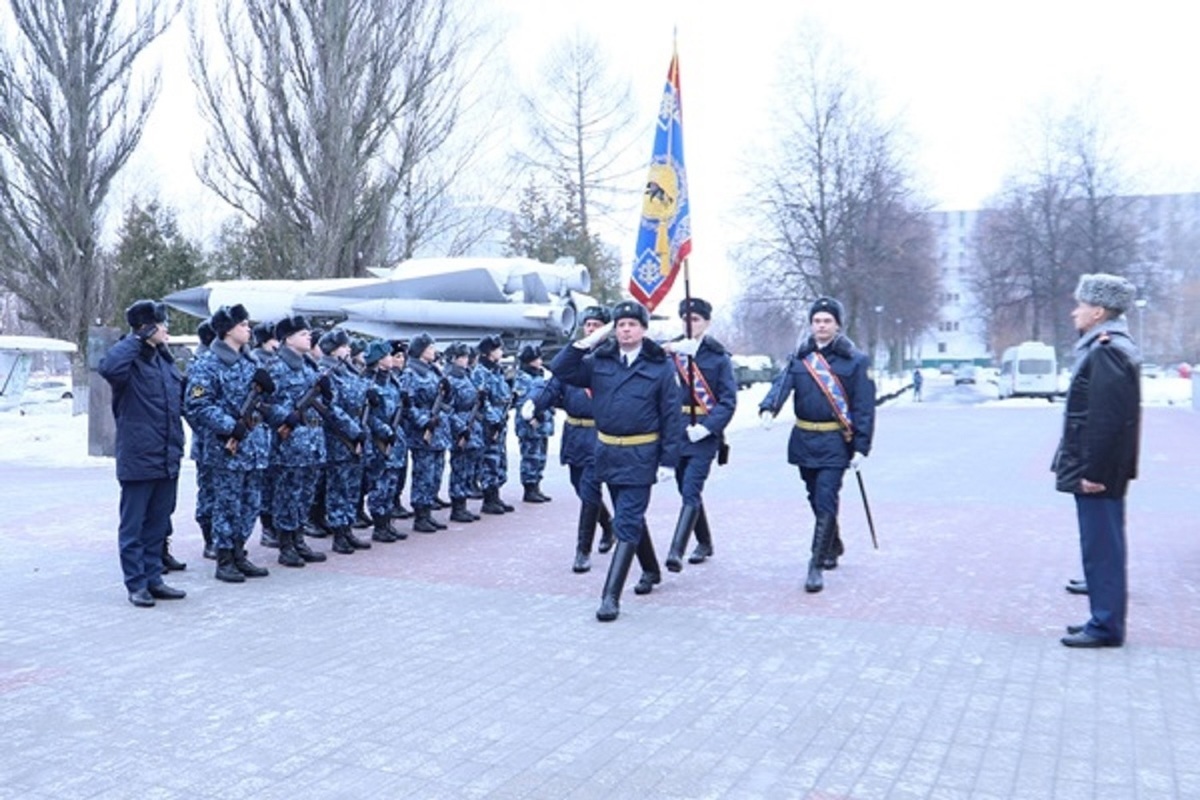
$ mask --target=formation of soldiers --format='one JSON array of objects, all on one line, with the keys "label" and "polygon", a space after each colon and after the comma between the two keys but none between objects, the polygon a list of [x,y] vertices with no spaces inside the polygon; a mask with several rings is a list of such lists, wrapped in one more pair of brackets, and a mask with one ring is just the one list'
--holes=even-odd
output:
[{"label": "formation of soldiers", "polygon": [[[183,410],[193,432],[191,456],[197,467],[196,519],[205,540],[204,557],[216,560],[216,578],[230,583],[267,575],[269,570],[250,561],[245,547],[257,523],[261,528],[260,545],[279,549],[278,563],[292,568],[326,560],[328,555],[309,546],[307,538],[331,538],[333,553],[346,554],[408,538],[394,521],[410,519],[413,532],[433,533],[448,526],[433,513],[449,506],[451,522],[469,523],[516,510],[499,495],[508,478],[506,442],[509,414],[517,398],[538,393],[546,382],[539,348],[526,347],[519,353],[520,366],[513,380],[505,375],[501,337],[487,335],[474,347],[456,341],[439,353],[432,338],[422,333],[410,341],[354,340],[343,330],[316,331],[302,315],[252,326],[245,307],[221,307],[197,329],[200,345],[188,369]],[[524,502],[549,502],[540,487],[554,415],[552,409],[534,423],[518,420]],[[171,555],[168,544],[163,557],[167,570],[186,567]],[[449,502],[438,496],[449,461]],[[400,498],[411,477],[409,510]],[[482,501],[478,514],[467,507],[472,498]],[[357,535],[356,528],[371,528],[369,537]]]}]

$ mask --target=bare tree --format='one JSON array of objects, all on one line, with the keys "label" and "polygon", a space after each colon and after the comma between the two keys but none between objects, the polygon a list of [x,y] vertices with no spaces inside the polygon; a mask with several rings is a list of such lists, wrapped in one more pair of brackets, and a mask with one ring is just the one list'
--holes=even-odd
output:
[{"label": "bare tree", "polygon": [[0,51],[0,280],[22,300],[24,316],[51,335],[74,341],[86,353],[88,324],[107,315],[108,283],[98,241],[101,212],[113,180],[137,146],[159,88],[156,71],[140,90],[133,87],[135,61],[164,30],[178,10],[177,3],[146,0],[127,10],[119,0],[8,0],[17,31],[11,50]]},{"label": "bare tree", "polygon": [[466,35],[454,15],[454,4],[430,0],[222,0],[216,19],[227,72],[220,70],[198,20],[193,17],[191,66],[213,134],[200,171],[201,181],[250,219],[273,255],[273,274],[301,277],[354,276],[387,257],[393,213],[401,193],[408,190],[410,216],[399,238],[408,251],[416,237],[417,168],[456,123],[455,88],[449,81]]},{"label": "bare tree", "polygon": [[[878,119],[866,89],[835,52],[825,47],[817,30],[802,31],[800,45],[787,51],[798,59],[784,62],[781,91],[790,101],[781,105],[779,123],[769,155],[754,167],[756,190],[749,202],[760,214],[762,236],[752,243],[742,264],[746,286],[770,286],[789,299],[795,319],[800,320],[807,303],[820,294],[837,296],[848,311],[847,327],[851,336],[869,340],[871,348],[886,333],[898,338],[923,329],[936,307],[937,281],[933,234],[903,164],[898,131]],[[884,332],[879,319],[885,297],[890,319],[902,320]]]},{"label": "bare tree", "polygon": [[552,51],[538,74],[546,78],[536,92],[523,97],[523,106],[531,131],[531,146],[518,154],[518,160],[539,175],[539,187],[546,195],[566,187],[571,217],[579,227],[580,252],[571,254],[590,270],[595,294],[606,296],[616,295],[619,270],[607,265],[612,257],[598,235],[599,220],[623,205],[626,209],[637,201],[636,191],[639,185],[632,177],[646,165],[634,156],[634,146],[639,142],[629,84],[612,78],[606,61],[596,41],[579,32]]},{"label": "bare tree", "polygon": [[1005,190],[987,207],[975,241],[975,268],[969,280],[986,319],[995,351],[1024,338],[1047,339],[1062,353],[1070,349],[1075,337],[1069,318],[1072,290],[1082,272],[1107,272],[1128,275],[1146,288],[1155,279],[1153,267],[1138,276],[1140,231],[1131,212],[1131,199],[1125,194],[1119,156],[1109,143],[1092,101],[1086,99],[1063,115],[1043,113],[1026,167],[1008,180]]}]

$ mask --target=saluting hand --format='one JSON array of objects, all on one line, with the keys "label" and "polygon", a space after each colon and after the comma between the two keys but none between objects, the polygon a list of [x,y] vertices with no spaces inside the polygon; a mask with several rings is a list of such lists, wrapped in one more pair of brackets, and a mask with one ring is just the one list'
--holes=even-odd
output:
[{"label": "saluting hand", "polygon": [[574,347],[585,350],[590,350],[598,345],[610,334],[614,327],[614,323],[610,322],[605,324],[587,336],[574,343]]}]

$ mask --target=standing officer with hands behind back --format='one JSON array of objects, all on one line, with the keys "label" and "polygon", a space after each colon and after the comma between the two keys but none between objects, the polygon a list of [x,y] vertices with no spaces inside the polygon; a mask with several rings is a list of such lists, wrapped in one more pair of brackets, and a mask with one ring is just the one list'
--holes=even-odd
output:
[{"label": "standing officer with hands behind back", "polygon": [[[597,432],[596,467],[597,479],[608,485],[614,508],[613,525],[617,541],[596,618],[601,621],[614,621],[619,613],[619,599],[634,556],[638,555],[644,574],[635,591],[645,595],[661,578],[644,517],[660,468],[673,468],[678,461],[682,428],[679,424],[680,397],[674,367],[663,348],[646,337],[650,313],[637,302],[625,301],[613,306],[612,322],[562,350],[554,358],[550,371],[564,383],[592,389]],[[603,341],[615,327],[615,341]]]},{"label": "standing officer with hands behind back", "polygon": [[809,593],[823,590],[822,569],[834,569],[843,550],[838,529],[839,494],[846,468],[857,467],[870,451],[874,425],[875,385],[869,373],[869,359],[840,331],[844,313],[841,303],[833,298],[819,297],[809,309],[810,333],[775,380],[760,406],[760,417],[767,428],[791,392],[796,420],[789,439],[788,462],[798,466],[815,519],[811,554],[805,588]]}]

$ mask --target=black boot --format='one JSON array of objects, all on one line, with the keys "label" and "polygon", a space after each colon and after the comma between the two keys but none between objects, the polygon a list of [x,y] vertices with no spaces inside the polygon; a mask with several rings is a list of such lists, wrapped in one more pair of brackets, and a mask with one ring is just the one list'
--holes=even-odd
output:
[{"label": "black boot", "polygon": [[347,537],[346,533],[350,530],[349,526],[339,526],[332,529],[333,533],[333,539],[332,550],[336,553],[345,555],[355,553],[356,549]]},{"label": "black boot", "polygon": [[245,582],[245,576],[235,565],[233,548],[218,548],[216,552],[217,558],[216,557],[217,565],[215,573],[215,578],[221,581],[234,583]]},{"label": "black boot", "polygon": [[699,512],[699,507],[685,504],[681,508],[665,565],[670,572],[681,572],[683,555],[687,546],[687,542],[696,523]]},{"label": "black boot", "polygon": [[617,543],[615,552],[612,558],[602,594],[602,602],[596,613],[597,619],[603,622],[612,621],[618,618],[620,596],[627,578],[630,567],[638,546],[632,543],[622,541]]},{"label": "black boot", "polygon": [[448,525],[440,521],[440,520],[433,516],[431,509],[428,515],[429,522],[433,524],[438,530],[443,530],[447,529]]},{"label": "black boot", "polygon": [[404,488],[407,482],[407,475],[408,469],[407,465],[399,469],[394,505],[391,516],[395,519],[408,519],[413,517],[413,512],[402,504],[401,496]]},{"label": "black boot", "polygon": [[198,521],[200,527],[204,543],[203,558],[211,560],[216,560],[217,554],[213,544],[211,525],[211,520]]},{"label": "black boot", "polygon": [[383,515],[376,515],[373,520],[372,540],[383,543],[393,543],[397,540],[391,531],[390,526],[390,517]]},{"label": "black boot", "polygon": [[452,511],[450,516],[450,520],[456,522],[463,522],[470,523],[476,521],[477,517],[466,509],[466,497],[461,498],[452,498]]},{"label": "black boot", "polygon": [[162,554],[163,572],[181,571],[186,570],[186,563],[178,560],[170,553],[170,538],[169,536],[164,539]]},{"label": "black boot", "polygon": [[498,496],[498,488],[492,487],[484,490],[484,500],[481,509],[482,514],[497,515],[501,515],[505,513],[505,508]]},{"label": "black boot", "polygon": [[711,534],[704,506],[700,504],[694,530],[697,542],[696,547],[688,560],[692,565],[702,563],[714,554]]},{"label": "black boot", "polygon": [[293,532],[292,542],[298,554],[307,563],[311,563],[324,562],[327,558],[326,553],[314,551],[307,545],[303,528]]},{"label": "black boot", "polygon": [[642,535],[636,550],[638,560],[643,572],[634,589],[635,594],[642,595],[651,593],[655,585],[661,583],[661,573],[650,534],[647,528],[643,527]]},{"label": "black boot", "polygon": [[287,567],[304,567],[306,562],[300,555],[295,544],[295,540],[300,534],[296,531],[278,530],[276,534],[279,550],[278,563]]},{"label": "black boot", "polygon": [[817,517],[814,527],[813,541],[811,555],[808,567],[808,573],[805,585],[805,590],[810,593],[815,593],[823,590],[822,562],[831,542],[833,517],[826,514]]},{"label": "black boot", "polygon": [[578,524],[576,553],[572,571],[576,573],[587,573],[590,569],[590,555],[595,534],[599,507],[594,504],[583,502],[580,508]]},{"label": "black boot", "polygon": [[271,515],[265,513],[260,515],[260,524],[261,528],[260,539],[260,546],[271,548],[276,548],[280,546],[278,535],[274,527]]},{"label": "black boot", "polygon": [[496,500],[506,513],[513,512],[515,511],[515,507],[502,499],[500,495],[500,488],[499,486],[495,488]]},{"label": "black boot", "polygon": [[414,514],[413,531],[423,533],[436,533],[439,529],[434,523],[431,518],[431,512],[429,508],[414,507]]},{"label": "black boot", "polygon": [[602,534],[597,548],[599,553],[604,554],[610,551],[614,544],[614,538],[612,520],[611,514],[602,501],[598,507],[598,522],[602,530]]},{"label": "black boot", "polygon": [[243,539],[236,539],[233,550],[235,567],[244,575],[250,578],[265,577],[269,575],[268,569],[253,564],[248,558]]},{"label": "black boot", "polygon": [[357,549],[363,550],[371,548],[371,543],[366,540],[358,538],[353,532],[351,525],[342,525],[341,529],[346,541],[353,547]]},{"label": "black boot", "polygon": [[447,508],[451,507],[451,503],[435,495],[433,509],[438,510]]},{"label": "black boot", "polygon": [[534,489],[537,495],[541,498],[540,502],[550,502],[552,498],[542,492],[540,485],[540,480],[534,484]]},{"label": "black boot", "polygon": [[535,483],[525,483],[523,485],[524,489],[523,502],[530,503],[541,503],[545,501],[540,493],[538,493]]},{"label": "black boot", "polygon": [[838,564],[838,558],[844,554],[844,546],[840,537],[840,527],[836,517],[833,517],[831,543],[824,556],[822,562],[822,570],[832,570],[837,568]]}]

